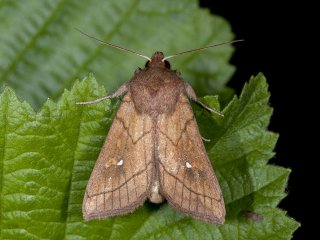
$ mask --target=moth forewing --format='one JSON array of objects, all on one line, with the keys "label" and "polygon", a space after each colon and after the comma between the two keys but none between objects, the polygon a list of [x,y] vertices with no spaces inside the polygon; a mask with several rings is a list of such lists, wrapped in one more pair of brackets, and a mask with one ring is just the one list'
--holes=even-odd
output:
[{"label": "moth forewing", "polygon": [[175,111],[170,115],[166,114],[162,114],[158,117],[157,126],[159,172],[160,186],[161,192],[171,205],[183,213],[188,214],[197,219],[212,223],[223,224],[225,216],[225,210],[223,198],[220,188],[207,155],[189,102],[185,95],[181,94],[177,102]]},{"label": "moth forewing", "polygon": [[110,129],[92,173],[86,188],[83,204],[83,215],[86,220],[124,214],[131,212],[143,203],[146,199],[149,193],[150,188],[153,156],[153,145],[151,144],[153,140],[152,123],[150,117],[146,115],[138,115],[134,109],[134,105],[130,93],[127,93],[124,98]]}]

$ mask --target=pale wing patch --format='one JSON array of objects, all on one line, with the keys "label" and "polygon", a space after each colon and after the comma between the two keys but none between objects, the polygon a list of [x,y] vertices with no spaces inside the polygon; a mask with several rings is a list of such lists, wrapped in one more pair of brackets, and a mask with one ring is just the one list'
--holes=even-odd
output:
[{"label": "pale wing patch", "polygon": [[125,214],[132,211],[144,202],[149,193],[151,185],[153,150],[153,141],[152,122],[149,116],[143,115],[137,115],[129,93],[124,98],[111,127],[87,185],[83,203],[83,215],[86,220],[116,215]]},{"label": "pale wing patch", "polygon": [[207,156],[191,107],[187,98],[181,93],[174,113],[169,116],[165,114],[159,115],[157,122],[157,141],[158,145],[157,152],[159,161],[158,165],[161,194],[165,197],[172,206],[184,213],[192,216],[197,219],[213,223],[224,223],[225,211],[224,203],[221,191],[210,162]]}]

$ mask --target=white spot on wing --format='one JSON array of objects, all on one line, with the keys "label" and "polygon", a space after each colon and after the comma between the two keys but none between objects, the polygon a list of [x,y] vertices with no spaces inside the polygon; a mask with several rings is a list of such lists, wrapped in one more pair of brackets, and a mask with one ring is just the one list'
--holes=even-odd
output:
[{"label": "white spot on wing", "polygon": [[186,167],[190,169],[191,167],[192,169],[192,165],[187,161],[186,163]]},{"label": "white spot on wing", "polygon": [[122,159],[118,162],[117,163],[118,166],[122,166],[123,164],[123,159]]}]

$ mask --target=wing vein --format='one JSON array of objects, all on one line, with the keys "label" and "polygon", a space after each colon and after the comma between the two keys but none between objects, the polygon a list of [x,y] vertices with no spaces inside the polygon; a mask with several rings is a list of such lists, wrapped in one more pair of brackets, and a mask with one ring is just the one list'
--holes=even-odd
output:
[{"label": "wing vein", "polygon": [[[112,192],[112,193],[117,190],[125,184],[126,183],[122,183],[122,184],[115,188],[113,188],[113,183],[112,186],[112,190],[105,191],[101,191],[101,192],[89,195],[88,191],[86,191],[88,195],[89,198],[100,195],[100,194],[105,193]],[[143,173],[152,162],[149,162],[145,168],[132,175],[128,180],[129,181],[135,177]]]},{"label": "wing vein", "polygon": [[[124,171],[122,171],[124,175],[125,182],[127,193],[127,198],[128,204],[130,203],[129,196],[129,194],[128,183],[125,169]],[[128,138],[126,138],[126,142],[125,147],[124,149],[127,149],[128,142]],[[121,156],[121,159],[125,159],[124,156],[124,151],[123,149]],[[120,206],[121,208],[121,203],[120,188],[119,189],[119,194],[120,202]],[[124,164],[120,167],[123,167],[123,169],[127,161],[127,158],[125,164]],[[133,178],[133,182],[135,179],[136,178]],[[131,161],[129,161],[130,163],[131,165]],[[130,128],[130,125],[129,126]]]},{"label": "wing vein", "polygon": [[[146,157],[146,142],[144,137],[143,144],[144,142],[143,146],[144,154],[144,158],[145,166],[147,166]],[[143,121],[143,134],[145,131],[145,119],[146,119],[144,116]],[[149,175],[147,170],[146,174],[147,180],[147,184],[149,181]]]},{"label": "wing vein", "polygon": [[116,116],[116,120],[118,120],[120,122],[127,133],[131,141],[134,145],[138,142],[144,137],[151,132],[151,130],[146,132],[142,132],[144,133],[134,141],[134,140],[129,131],[128,132],[129,127],[126,127],[124,122],[121,118],[117,117]]},{"label": "wing vein", "polygon": [[167,134],[160,129],[158,129],[158,133],[159,132],[163,135],[170,141],[173,146],[177,147],[177,146],[179,143],[183,135],[183,133],[191,121],[192,123],[194,119],[194,117],[189,119],[186,122],[184,127],[181,131],[181,133],[177,141],[177,143],[174,143],[172,139],[168,136],[167,135]]},{"label": "wing vein", "polygon": [[[209,197],[207,198],[213,199],[218,202],[222,201],[221,200],[221,197],[219,198],[218,199],[205,194],[199,193],[195,191],[189,187],[185,185],[184,185],[186,189],[187,189],[191,192],[197,195],[204,196]],[[166,173],[172,177],[176,178],[175,177],[175,175],[171,173],[166,169],[161,161],[159,161],[159,162]],[[183,184],[183,182],[179,179],[177,178],[178,181]]]}]

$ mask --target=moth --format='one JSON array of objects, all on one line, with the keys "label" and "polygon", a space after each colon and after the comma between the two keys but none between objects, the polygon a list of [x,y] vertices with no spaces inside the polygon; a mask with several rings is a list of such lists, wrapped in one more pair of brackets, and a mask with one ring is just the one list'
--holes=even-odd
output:
[{"label": "moth", "polygon": [[176,55],[165,58],[163,52],[156,52],[149,58],[138,53],[105,42],[83,33],[101,43],[127,51],[148,59],[143,69],[138,68],[131,79],[112,94],[92,101],[77,103],[86,104],[96,103],[109,98],[122,97],[122,102],[114,119],[87,185],[84,196],[82,209],[85,220],[106,218],[112,216],[122,215],[132,212],[147,200],[156,203],[161,203],[166,199],[171,206],[181,212],[208,223],[223,224],[225,219],[225,208],[223,196],[213,169],[207,155],[189,100],[195,101],[209,111],[222,115],[200,102],[191,86],[182,79],[179,72],[171,69],[167,59]]}]

